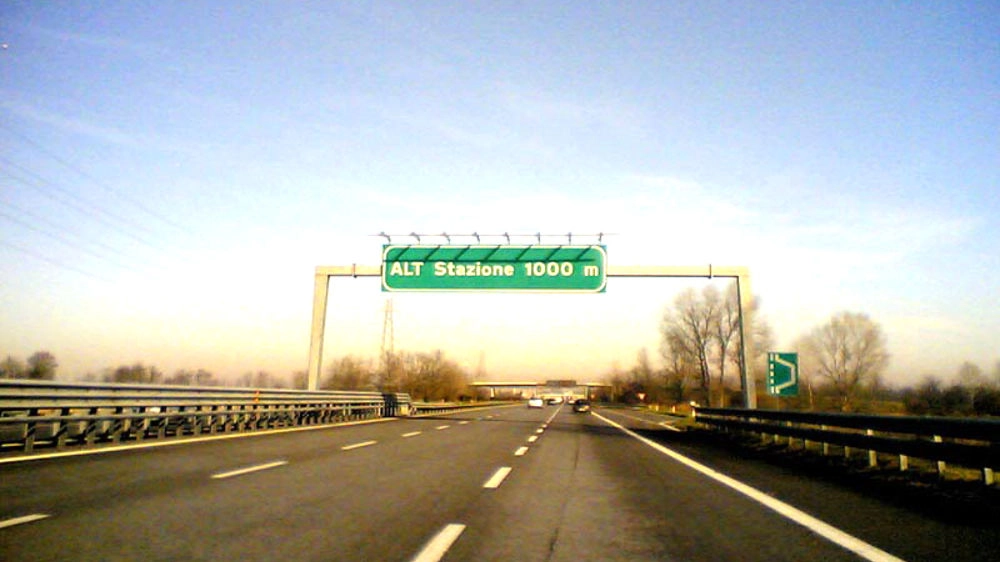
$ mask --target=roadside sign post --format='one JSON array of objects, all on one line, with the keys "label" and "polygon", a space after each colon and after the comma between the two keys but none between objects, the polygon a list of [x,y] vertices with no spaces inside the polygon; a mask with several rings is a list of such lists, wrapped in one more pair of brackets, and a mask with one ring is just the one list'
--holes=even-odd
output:
[{"label": "roadside sign post", "polygon": [[777,352],[768,352],[768,366],[767,389],[769,394],[776,396],[797,396],[799,376],[797,353]]}]

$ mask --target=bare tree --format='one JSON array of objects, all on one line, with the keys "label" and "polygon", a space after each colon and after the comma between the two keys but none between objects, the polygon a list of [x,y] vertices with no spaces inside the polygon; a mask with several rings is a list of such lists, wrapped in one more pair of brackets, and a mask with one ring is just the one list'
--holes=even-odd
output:
[{"label": "bare tree", "polygon": [[860,391],[879,376],[888,364],[889,358],[886,341],[879,325],[862,313],[841,312],[833,316],[830,321],[816,328],[802,340],[806,351],[815,362],[817,374],[828,381],[837,397],[842,411],[850,411]]},{"label": "bare tree", "polygon": [[698,367],[698,387],[706,399],[710,400],[711,374],[710,358],[713,351],[715,327],[718,322],[720,305],[717,290],[710,286],[702,293],[704,298],[700,298],[694,290],[689,288],[676,297],[672,306],[665,311],[661,325],[662,346],[661,351],[665,357],[676,355]]},{"label": "bare tree", "polygon": [[369,390],[374,389],[374,371],[370,363],[353,356],[344,356],[335,361],[327,370],[327,376],[319,386],[323,389],[348,390]]},{"label": "bare tree", "polygon": [[113,369],[107,369],[102,378],[105,382],[126,383],[159,383],[163,381],[163,374],[159,369],[154,366],[147,367],[143,363],[139,362],[132,365],[121,365]]},{"label": "bare tree", "polygon": [[8,355],[3,362],[0,362],[0,379],[17,379],[25,377],[26,370],[25,365],[19,360],[11,355]]},{"label": "bare tree", "polygon": [[58,364],[53,354],[47,351],[38,351],[29,357],[27,361],[28,368],[26,372],[27,378],[39,380],[54,380],[56,376],[56,372]]},{"label": "bare tree", "polygon": [[[665,375],[670,379],[668,385],[676,391],[686,388],[688,378],[694,373],[693,380],[702,397],[721,406],[726,404],[728,376],[734,370],[742,373],[742,341],[739,336],[741,320],[752,344],[748,354],[754,368],[762,360],[773,339],[769,325],[759,314],[748,315],[742,320],[737,284],[731,282],[722,294],[715,285],[708,285],[699,293],[689,289],[679,294],[665,312],[661,326],[661,354],[667,367]],[[756,311],[759,307],[756,298],[751,306]],[[748,369],[752,377],[755,369]],[[714,399],[711,390],[717,391]]]},{"label": "bare tree", "polygon": [[738,368],[741,361],[739,334],[740,316],[739,299],[736,284],[732,283],[727,288],[725,295],[717,298],[719,303],[719,310],[716,323],[713,329],[713,336],[717,350],[717,385],[719,393],[718,406],[726,407],[726,366],[733,358]]}]

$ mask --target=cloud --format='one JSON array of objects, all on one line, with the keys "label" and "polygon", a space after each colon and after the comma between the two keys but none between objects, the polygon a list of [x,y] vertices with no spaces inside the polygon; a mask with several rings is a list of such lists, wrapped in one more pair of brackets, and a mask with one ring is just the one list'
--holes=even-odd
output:
[{"label": "cloud", "polygon": [[565,93],[551,94],[537,90],[523,88],[508,82],[496,84],[496,94],[499,106],[513,117],[536,123],[544,123],[548,126],[559,124],[574,126],[585,126],[596,125],[619,131],[633,133],[643,129],[640,124],[644,121],[635,107],[607,98],[574,99]]}]

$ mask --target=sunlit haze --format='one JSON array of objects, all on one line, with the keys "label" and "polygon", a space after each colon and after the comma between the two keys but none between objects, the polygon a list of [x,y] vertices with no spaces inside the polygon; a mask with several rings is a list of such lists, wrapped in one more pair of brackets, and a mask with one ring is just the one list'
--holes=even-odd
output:
[{"label": "sunlit haze", "polygon": [[[261,369],[282,376],[307,369],[314,269],[324,265],[379,265],[384,231],[400,244],[445,231],[458,243],[474,243],[471,233],[543,233],[547,243],[594,243],[601,232],[611,265],[728,265],[749,267],[753,290],[782,350],[838,311],[864,312],[883,327],[892,356],[886,379],[906,385],[931,372],[950,379],[965,360],[990,370],[1000,359],[1000,7],[994,2],[823,3],[717,2],[284,2],[234,2],[3,2],[0,13],[0,187],[0,358],[51,350],[64,380],[139,361],[166,371],[203,368],[226,378]],[[395,350],[437,351],[492,380],[560,377],[594,381],[632,365],[643,347],[658,362],[660,317],[677,292],[711,281],[610,279],[604,294],[423,294],[382,292],[377,278],[336,278],[331,282],[324,361],[348,354],[375,359],[382,343],[386,300],[392,297]]]}]

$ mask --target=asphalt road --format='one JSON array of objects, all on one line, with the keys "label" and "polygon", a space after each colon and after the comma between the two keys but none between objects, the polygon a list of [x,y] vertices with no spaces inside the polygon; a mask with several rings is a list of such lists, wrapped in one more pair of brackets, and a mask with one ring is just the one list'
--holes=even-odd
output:
[{"label": "asphalt road", "polygon": [[[871,497],[850,488],[736,456],[725,450],[687,442],[644,413],[597,409],[593,415],[573,414],[567,406],[532,409],[517,405],[432,418],[409,419],[90,455],[0,464],[0,560],[382,560],[389,561],[538,560],[761,560],[991,560],[1000,550],[997,526],[951,522]],[[642,431],[629,433],[613,424]]]}]

